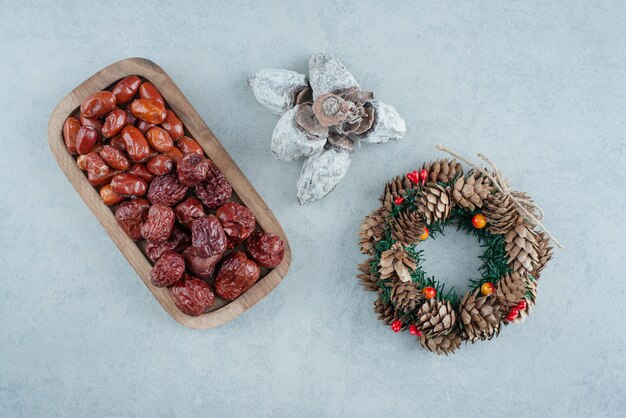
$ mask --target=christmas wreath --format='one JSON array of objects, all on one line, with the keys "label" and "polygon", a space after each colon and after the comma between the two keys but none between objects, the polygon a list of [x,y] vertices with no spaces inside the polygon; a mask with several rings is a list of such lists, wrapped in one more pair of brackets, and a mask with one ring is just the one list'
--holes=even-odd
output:
[{"label": "christmas wreath", "polygon": [[[437,148],[458,159],[442,159],[422,164],[421,169],[392,179],[385,186],[380,208],[365,217],[360,230],[360,250],[371,257],[359,266],[359,279],[365,289],[378,293],[374,308],[378,318],[397,332],[408,330],[417,337],[424,348],[437,354],[449,354],[459,348],[462,341],[472,343],[498,336],[503,326],[523,321],[529,314],[537,296],[537,282],[545,265],[552,257],[551,239],[558,247],[563,248],[540,222],[544,214],[526,193],[511,190],[509,183],[489,158],[477,155],[491,167],[486,169],[471,162],[439,144]],[[421,241],[441,235],[450,224],[477,238],[484,252],[481,257],[480,277],[470,279],[470,290],[461,297],[422,269],[423,251],[418,248]],[[459,159],[472,167],[466,173]]]}]

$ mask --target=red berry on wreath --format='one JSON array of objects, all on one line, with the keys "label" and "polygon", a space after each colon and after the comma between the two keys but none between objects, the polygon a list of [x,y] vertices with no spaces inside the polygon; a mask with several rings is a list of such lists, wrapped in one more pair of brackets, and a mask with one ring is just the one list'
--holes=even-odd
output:
[{"label": "red berry on wreath", "polygon": [[415,170],[406,175],[407,178],[413,183],[418,184],[419,182],[419,176],[417,171]]},{"label": "red berry on wreath", "polygon": [[402,323],[400,320],[397,320],[393,322],[391,327],[394,332],[399,332],[401,329],[403,324]]},{"label": "red berry on wreath", "polygon": [[419,240],[422,241],[426,240],[427,239],[429,235],[429,231],[427,227],[425,227],[424,230],[424,232],[420,235]]},{"label": "red berry on wreath", "polygon": [[481,229],[485,227],[487,223],[486,217],[482,214],[477,214],[473,216],[472,221],[473,226],[477,229]]},{"label": "red berry on wreath", "polygon": [[425,184],[428,177],[428,173],[426,169],[422,169],[420,172],[420,178],[422,186]]},{"label": "red berry on wreath", "polygon": [[490,282],[486,282],[482,284],[480,290],[482,295],[487,296],[493,293],[495,289],[495,286]]},{"label": "red berry on wreath", "polygon": [[436,289],[433,287],[426,287],[422,289],[422,292],[425,298],[427,299],[431,299],[435,297],[437,292],[436,293]]},{"label": "red berry on wreath", "polygon": [[395,205],[402,205],[400,204],[404,203],[405,199],[402,197],[396,197],[394,200]]},{"label": "red berry on wreath", "polygon": [[409,331],[411,335],[417,335],[418,330],[416,326],[413,324],[409,326]]},{"label": "red berry on wreath", "polygon": [[506,318],[506,320],[510,322],[516,319],[519,314],[519,310],[516,308],[512,308]]},{"label": "red berry on wreath", "polygon": [[526,309],[527,305],[527,304],[525,300],[523,300],[519,302],[516,307],[519,311],[522,311]]}]

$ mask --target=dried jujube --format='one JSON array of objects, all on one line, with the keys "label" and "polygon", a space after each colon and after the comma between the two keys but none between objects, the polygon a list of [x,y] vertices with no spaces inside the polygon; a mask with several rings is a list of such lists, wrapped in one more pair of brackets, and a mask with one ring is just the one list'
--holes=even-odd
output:
[{"label": "dried jujube", "polygon": [[191,225],[192,241],[192,246],[198,249],[200,255],[206,257],[214,255],[221,255],[226,251],[227,239],[222,226],[215,215],[208,215],[193,220]]},{"label": "dried jujube", "polygon": [[169,134],[174,141],[178,140],[184,133],[184,129],[183,125],[181,121],[174,112],[169,108],[166,112],[166,116],[165,120],[160,124]]},{"label": "dried jujube", "polygon": [[177,144],[178,147],[184,155],[185,154],[196,153],[200,155],[204,155],[204,149],[200,146],[198,142],[193,139],[186,136],[183,136],[178,139]]},{"label": "dried jujube", "polygon": [[178,161],[177,168],[177,175],[180,182],[184,185],[190,187],[195,186],[206,178],[209,172],[210,166],[208,160],[201,155],[194,153],[186,155]]},{"label": "dried jujube", "polygon": [[146,138],[151,146],[151,147],[160,152],[166,153],[168,151],[173,147],[173,141],[168,132],[164,129],[157,126],[153,126],[146,134]]},{"label": "dried jujube", "polygon": [[252,287],[256,282],[260,275],[260,268],[255,262],[247,258],[243,252],[235,252],[227,257],[223,262],[215,279],[215,291],[220,297],[226,300],[233,300]]},{"label": "dried jujube", "polygon": [[167,240],[161,244],[147,243],[145,250],[146,254],[151,261],[156,262],[164,253],[171,251],[180,253],[191,244],[191,240],[189,236],[175,226],[172,231],[172,232]]},{"label": "dried jujube", "polygon": [[170,207],[180,202],[184,198],[188,188],[180,183],[176,175],[174,174],[168,174],[168,175],[156,177],[150,184],[147,196],[151,203],[160,203]]},{"label": "dried jujube", "polygon": [[182,251],[182,255],[185,257],[187,267],[191,273],[200,278],[206,280],[210,279],[214,273],[216,265],[223,255],[219,254],[209,256],[205,256],[203,252],[192,246],[189,246]]},{"label": "dried jujube", "polygon": [[102,200],[105,205],[110,206],[117,204],[125,200],[125,197],[120,195],[113,191],[110,185],[105,185],[99,190],[99,194]]},{"label": "dried jujube", "polygon": [[242,242],[250,236],[254,230],[256,223],[254,215],[247,207],[235,202],[228,202],[218,208],[216,214],[221,223],[228,238],[235,243]]},{"label": "dried jujube", "polygon": [[193,220],[200,217],[205,216],[205,212],[202,204],[197,198],[191,197],[176,206],[175,211],[177,218],[178,222],[182,225],[188,228],[191,228],[191,224]]},{"label": "dried jujube", "polygon": [[149,183],[153,180],[155,176],[151,173],[150,172],[144,164],[136,163],[132,165],[132,166],[128,171],[128,173],[134,174],[141,178],[148,183]]},{"label": "dried jujube", "polygon": [[126,124],[127,115],[125,111],[119,108],[113,110],[107,114],[102,129],[102,136],[105,138],[110,138],[118,134]]},{"label": "dried jujube", "polygon": [[149,99],[136,99],[131,104],[131,113],[139,119],[151,124],[159,124],[165,120],[166,114],[166,110],[163,104],[157,100]]},{"label": "dried jujube", "polygon": [[72,154],[77,154],[76,145],[76,139],[78,132],[81,127],[80,121],[73,117],[68,117],[64,123],[63,128],[63,136],[65,144],[68,150]]},{"label": "dried jujube", "polygon": [[115,217],[118,224],[121,228],[129,237],[135,241],[141,241],[143,238],[141,234],[141,226],[145,221],[151,204],[146,200],[142,198],[139,198],[121,203],[115,213]]},{"label": "dried jujube", "polygon": [[114,169],[123,171],[127,170],[130,166],[130,161],[123,152],[110,145],[104,145],[99,152],[100,157],[104,160],[108,166]]},{"label": "dried jujube", "polygon": [[88,118],[99,118],[104,116],[112,110],[116,104],[116,98],[110,91],[98,91],[87,96],[81,104],[80,108],[81,114]]},{"label": "dried jujube", "polygon": [[133,162],[141,162],[150,156],[150,146],[142,133],[136,127],[127,125],[121,130],[121,139],[125,147],[125,149],[128,155]]},{"label": "dried jujube", "polygon": [[209,172],[206,179],[198,184],[195,189],[196,194],[203,204],[212,209],[214,209],[225,203],[232,196],[232,187],[225,177],[212,161],[209,161]]},{"label": "dried jujube", "polygon": [[139,90],[139,97],[142,99],[150,99],[155,100],[160,103],[164,105],[165,104],[164,100],[162,96],[158,90],[151,82],[145,82],[140,85]]},{"label": "dried jujube", "polygon": [[75,144],[77,153],[83,155],[89,153],[96,142],[98,138],[98,133],[94,127],[88,126],[82,126],[78,131],[76,137]]},{"label": "dried jujube", "polygon": [[276,267],[282,260],[284,256],[284,243],[278,236],[271,234],[254,231],[249,238],[247,242],[246,248],[251,257],[261,265],[268,268]]},{"label": "dried jujube", "polygon": [[147,184],[144,180],[137,176],[133,174],[126,173],[122,173],[114,176],[111,180],[111,187],[113,191],[123,196],[143,196],[146,192],[147,188]]},{"label": "dried jujube", "polygon": [[173,229],[175,221],[175,215],[173,209],[167,206],[157,203],[150,207],[147,218],[141,228],[141,235],[149,242],[155,244],[160,244],[167,241]]},{"label": "dried jujube", "polygon": [[214,304],[215,298],[213,291],[209,285],[204,281],[184,273],[183,277],[170,288],[170,293],[175,304],[180,311],[191,316],[198,316],[206,312]]},{"label": "dried jujube", "polygon": [[165,175],[171,173],[174,169],[174,162],[171,157],[163,154],[158,154],[149,160],[146,165],[147,168],[150,173],[156,176],[160,176]]},{"label": "dried jujube", "polygon": [[150,274],[150,280],[152,284],[158,287],[164,287],[172,285],[178,281],[183,275],[185,268],[185,259],[180,255],[173,252],[167,252],[160,257],[153,267]]},{"label": "dried jujube", "polygon": [[131,100],[138,90],[141,83],[141,80],[136,76],[128,76],[121,80],[115,85],[111,91],[115,97],[118,105],[126,103]]}]

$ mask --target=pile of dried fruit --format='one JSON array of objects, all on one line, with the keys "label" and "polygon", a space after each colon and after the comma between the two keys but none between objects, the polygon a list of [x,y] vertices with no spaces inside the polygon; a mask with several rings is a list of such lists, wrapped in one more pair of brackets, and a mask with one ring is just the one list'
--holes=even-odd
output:
[{"label": "pile of dried fruit", "polygon": [[77,165],[86,172],[90,184],[97,187],[104,203],[113,209],[118,224],[130,238],[137,242],[154,265],[150,277],[153,285],[161,287],[169,286],[171,295],[177,307],[187,315],[197,316],[208,311],[215,303],[214,289],[218,296],[227,301],[233,300],[252,287],[260,277],[262,268],[273,268],[281,262],[284,254],[284,244],[279,237],[256,230],[256,221],[252,212],[240,203],[231,200],[232,187],[220,170],[206,157],[202,148],[196,141],[185,134],[184,126],[173,110],[168,108],[163,98],[154,85],[135,76],[129,76],[119,81],[111,90],[92,93],[82,101],[78,117],[71,116],[64,122],[63,135],[68,151],[77,157]]}]

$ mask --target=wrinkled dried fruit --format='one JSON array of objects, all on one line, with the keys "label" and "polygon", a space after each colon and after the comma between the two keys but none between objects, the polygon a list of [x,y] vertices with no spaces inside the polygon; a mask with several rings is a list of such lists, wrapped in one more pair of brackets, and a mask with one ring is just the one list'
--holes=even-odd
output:
[{"label": "wrinkled dried fruit", "polygon": [[76,139],[78,132],[81,127],[80,121],[73,117],[68,117],[65,121],[63,127],[63,136],[65,144],[68,150],[72,154],[77,154],[76,145]]},{"label": "wrinkled dried fruit", "polygon": [[175,215],[173,209],[158,203],[152,205],[149,210],[147,218],[141,228],[141,235],[152,244],[160,244],[166,242],[170,235],[173,229],[175,221]]},{"label": "wrinkled dried fruit", "polygon": [[183,136],[177,141],[177,145],[181,152],[184,154],[196,153],[204,156],[204,149],[200,146],[198,142],[193,139],[186,136]]},{"label": "wrinkled dried fruit", "polygon": [[165,120],[166,114],[166,110],[163,104],[157,100],[149,99],[136,99],[131,104],[131,113],[139,119],[152,124],[159,124]]},{"label": "wrinkled dried fruit", "polygon": [[168,109],[166,112],[166,116],[165,120],[160,124],[169,134],[173,140],[177,140],[184,135],[184,128],[182,122],[172,110]]},{"label": "wrinkled dried fruit", "polygon": [[123,108],[126,114],[126,124],[129,125],[133,125],[133,126],[137,123],[137,119],[132,113],[130,108],[130,104],[126,104]]},{"label": "wrinkled dried fruit", "polygon": [[145,122],[145,121],[136,119],[137,121],[135,124],[136,128],[144,135],[146,135],[148,131],[157,125],[154,124]]},{"label": "wrinkled dried fruit", "polygon": [[164,287],[172,285],[178,281],[182,276],[185,269],[185,261],[182,256],[173,252],[164,253],[155,264],[152,269],[150,275],[150,280],[152,284],[158,287]]},{"label": "wrinkled dried fruit", "polygon": [[125,152],[125,147],[123,142],[121,139],[121,135],[117,135],[115,136],[109,140],[109,145],[114,148]]},{"label": "wrinkled dried fruit", "polygon": [[89,153],[96,142],[98,138],[98,134],[95,128],[88,126],[83,126],[78,130],[75,143],[77,152],[82,155]]},{"label": "wrinkled dried fruit", "polygon": [[188,228],[191,228],[191,224],[194,219],[199,218],[205,215],[204,209],[202,204],[197,198],[191,197],[176,206],[175,209],[176,216],[179,223]]},{"label": "wrinkled dried fruit", "polygon": [[170,174],[168,175],[156,177],[151,183],[149,188],[147,197],[153,204],[160,203],[169,206],[173,206],[180,202],[184,198],[188,188],[180,183],[176,175],[174,174]]},{"label": "wrinkled dried fruit", "polygon": [[193,246],[189,246],[181,253],[185,258],[187,266],[190,272],[201,279],[208,280],[213,276],[217,264],[223,254],[218,254],[210,256],[204,256],[202,252]]},{"label": "wrinkled dried fruit", "polygon": [[184,156],[177,164],[177,173],[179,181],[184,185],[190,187],[195,186],[206,178],[209,172],[209,161],[201,155],[196,153],[192,153]]},{"label": "wrinkled dried fruit", "polygon": [[115,217],[118,224],[121,228],[129,237],[135,241],[141,241],[143,238],[141,234],[141,225],[145,222],[150,206],[149,202],[143,198],[139,198],[121,203],[115,213]]},{"label": "wrinkled dried fruit", "polygon": [[226,300],[233,300],[252,287],[256,282],[260,275],[260,268],[255,262],[247,258],[243,252],[235,252],[225,259],[220,268],[215,280],[215,291],[220,297]]},{"label": "wrinkled dried fruit", "polygon": [[92,119],[84,117],[82,114],[79,117],[80,122],[82,126],[90,126],[94,128],[97,132],[98,136],[98,140],[102,140],[102,123],[100,119]]},{"label": "wrinkled dried fruit", "polygon": [[184,155],[178,148],[174,146],[167,152],[165,154],[172,158],[175,162],[178,162],[182,157],[183,159]]},{"label": "wrinkled dried fruit", "polygon": [[249,237],[254,230],[256,223],[254,215],[247,207],[235,202],[228,202],[218,208],[216,214],[221,223],[228,238],[235,243],[241,242]]},{"label": "wrinkled dried fruit", "polygon": [[126,103],[131,100],[138,90],[141,83],[141,80],[136,76],[128,76],[121,80],[115,85],[111,91],[115,97],[118,105]]},{"label": "wrinkled dried fruit", "polygon": [[195,219],[191,224],[192,242],[192,246],[199,250],[199,255],[207,257],[214,255],[222,255],[226,250],[227,240],[223,228],[218,219],[215,215],[209,215]]},{"label": "wrinkled dried fruit", "polygon": [[121,135],[121,139],[124,144],[126,152],[132,161],[137,162],[141,162],[150,156],[150,148],[148,143],[143,134],[135,127],[127,125],[122,130]]},{"label": "wrinkled dried fruit", "polygon": [[110,91],[98,91],[87,96],[81,104],[80,108],[81,114],[88,118],[99,118],[104,116],[112,110],[116,104],[115,96]]},{"label": "wrinkled dried fruit", "polygon": [[142,196],[146,193],[147,187],[147,183],[142,179],[140,177],[133,174],[126,173],[122,173],[114,176],[111,181],[111,187],[113,191],[123,196]]},{"label": "wrinkled dried fruit", "polygon": [[185,273],[182,278],[170,288],[170,293],[175,304],[180,311],[191,316],[197,316],[203,314],[214,304],[215,298],[214,294],[210,286],[203,281]]},{"label": "wrinkled dried fruit", "polygon": [[153,148],[160,152],[166,153],[168,151],[173,147],[173,141],[168,132],[164,129],[160,127],[155,126],[150,129],[146,134],[146,138],[151,146]]},{"label": "wrinkled dried fruit", "polygon": [[86,171],[92,175],[97,177],[107,175],[110,171],[109,167],[105,162],[98,153],[92,151],[85,155],[79,156],[77,160],[77,164],[80,169]]},{"label": "wrinkled dried fruit", "polygon": [[103,174],[95,174],[91,172],[88,172],[88,181],[92,186],[97,187],[103,186],[109,184],[114,176],[120,174],[121,172],[117,170],[110,170]]},{"label": "wrinkled dried fruit", "polygon": [[125,200],[125,198],[113,191],[110,185],[104,185],[99,191],[100,196],[102,200],[105,205],[110,206],[117,204]]},{"label": "wrinkled dried fruit", "polygon": [[147,256],[152,262],[156,262],[163,254],[170,251],[177,252],[181,252],[190,245],[191,241],[190,237],[185,233],[175,226],[172,231],[169,238],[163,243],[159,244],[147,243],[145,250]]},{"label": "wrinkled dried fruit", "polygon": [[148,82],[143,82],[139,88],[139,95],[141,99],[151,99],[155,100],[164,105],[165,103],[163,98],[158,90],[152,83]]},{"label": "wrinkled dried fruit", "polygon": [[246,248],[250,255],[262,266],[270,268],[276,267],[282,261],[284,254],[284,243],[280,238],[272,234],[262,233],[258,231],[254,231],[248,240]]},{"label": "wrinkled dried fruit", "polygon": [[126,124],[126,120],[127,116],[125,111],[121,109],[113,109],[106,117],[102,129],[102,135],[106,138],[110,138],[118,134]]},{"label": "wrinkled dried fruit", "polygon": [[222,205],[229,199],[232,194],[232,187],[221,172],[212,161],[209,161],[209,173],[206,179],[197,185],[195,189],[198,198],[209,208],[214,209]]},{"label": "wrinkled dried fruit", "polygon": [[141,178],[148,183],[149,183],[153,180],[155,176],[148,171],[147,167],[143,164],[142,164],[137,163],[132,165],[132,166],[127,172],[131,174],[134,174]]},{"label": "wrinkled dried fruit", "polygon": [[124,171],[130,167],[130,163],[128,159],[125,154],[121,151],[109,145],[104,145],[99,152],[100,157],[102,158],[107,165],[114,169]]},{"label": "wrinkled dried fruit", "polygon": [[165,175],[171,173],[174,169],[174,162],[171,157],[163,154],[158,154],[149,160],[146,166],[150,173],[156,176],[160,176]]}]

